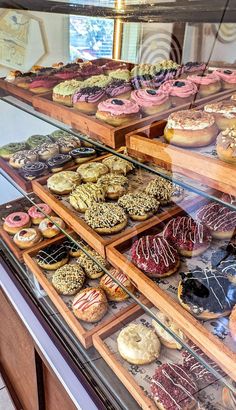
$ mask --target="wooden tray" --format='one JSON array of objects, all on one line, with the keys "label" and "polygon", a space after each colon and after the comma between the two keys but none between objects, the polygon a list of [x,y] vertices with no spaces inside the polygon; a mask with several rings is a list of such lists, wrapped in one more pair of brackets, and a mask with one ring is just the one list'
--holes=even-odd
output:
[{"label": "wooden tray", "polygon": [[32,92],[27,89],[22,89],[24,88],[19,87],[15,84],[7,81],[3,78],[0,78],[0,89],[4,90],[6,93],[12,95],[21,100],[28,103],[32,104],[33,98],[34,96],[35,98],[35,93]]},{"label": "wooden tray", "polygon": [[[182,364],[182,355],[181,351],[161,347],[161,353],[157,361],[146,365],[131,365],[120,356],[117,344],[117,337],[119,333],[123,328],[131,323],[138,323],[149,327],[153,324],[151,319],[138,305],[111,323],[105,326],[93,336],[93,342],[95,347],[114,372],[143,410],[156,410],[157,408],[151,396],[150,387],[151,379],[154,374],[157,367],[162,363],[173,362],[178,364]],[[204,384],[199,385],[198,399],[204,404],[213,408],[221,402],[221,386],[216,382],[208,386]]]},{"label": "wooden tray", "polygon": [[[167,278],[154,280],[145,275],[141,270],[132,263],[129,253],[130,248],[135,240],[142,236],[149,235],[153,235],[161,231],[170,218],[166,218],[154,226],[137,228],[136,234],[129,233],[107,247],[106,252],[108,261],[125,272],[132,280],[137,289],[153,303],[158,308],[175,320],[189,338],[196,344],[231,377],[236,381],[236,346],[229,334],[229,330],[226,338],[224,334],[220,334],[218,338],[212,334],[217,332],[218,327],[226,330],[229,321],[226,318],[202,322],[194,317],[179,304],[177,296],[177,288],[179,280],[178,273]],[[200,255],[197,258],[187,259],[188,267],[185,265],[186,258],[181,258],[181,271],[186,271],[197,266],[204,267],[210,258],[213,251],[218,249],[219,245],[219,240],[203,254],[203,260]],[[200,204],[198,204],[187,213],[193,216]],[[220,337],[225,338],[224,343],[221,341]],[[179,215],[184,215],[184,212],[180,212]]]},{"label": "wooden tray", "polygon": [[[23,254],[26,250],[19,249],[12,239],[14,235],[10,235],[2,228],[3,224],[4,218],[8,215],[13,212],[27,212],[32,205],[27,198],[21,197],[16,200],[0,205],[0,236],[7,245],[11,251],[20,262],[23,262]],[[53,238],[46,239],[45,237],[40,243],[40,246],[45,246],[49,245]],[[33,194],[31,194],[30,197],[36,204],[42,201]],[[60,233],[55,237],[58,239],[64,238],[64,234]],[[33,251],[39,244],[37,244],[29,248]],[[32,225],[32,227],[38,227],[38,225]]]},{"label": "wooden tray", "polygon": [[[79,321],[73,314],[71,307],[74,296],[63,296],[58,294],[51,282],[51,278],[54,271],[45,271],[39,267],[39,266],[36,262],[35,257],[39,250],[46,247],[40,243],[34,249],[23,253],[24,261],[30,270],[34,275],[47,294],[66,322],[79,340],[86,349],[92,346],[92,335],[96,333],[104,326],[118,318],[122,314],[126,312],[136,305],[132,300],[128,299],[122,302],[109,302],[109,310],[102,320],[95,324]],[[90,286],[98,286],[98,280],[86,280],[87,284]],[[61,242],[62,238],[55,238],[49,244],[56,244]],[[70,262],[77,259],[72,257],[71,257]],[[140,300],[145,300],[142,296]]]},{"label": "wooden tray", "polygon": [[[149,126],[146,126],[134,132],[131,132],[126,135],[126,144],[129,155],[142,158],[145,160],[152,162],[174,173],[178,172],[203,183],[214,189],[234,195],[236,195],[236,177],[235,166],[227,163],[218,159],[215,149],[215,142],[207,147],[197,148],[181,148],[164,142],[163,133],[166,123],[164,120],[154,123]],[[224,99],[228,99],[232,92],[217,99],[219,101]],[[203,107],[202,103],[198,108]]]}]

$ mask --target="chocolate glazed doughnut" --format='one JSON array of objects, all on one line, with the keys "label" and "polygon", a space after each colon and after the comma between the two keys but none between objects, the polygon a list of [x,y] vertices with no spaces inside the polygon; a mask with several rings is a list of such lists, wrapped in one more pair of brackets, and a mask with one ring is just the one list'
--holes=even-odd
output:
[{"label": "chocolate glazed doughnut", "polygon": [[47,161],[47,164],[53,173],[61,171],[65,165],[65,164],[69,163],[72,159],[73,158],[69,155],[65,154],[58,154],[56,155]]},{"label": "chocolate glazed doughnut", "polygon": [[32,180],[36,178],[44,175],[48,173],[48,167],[45,163],[41,162],[37,162],[33,163],[27,163],[23,168],[22,166],[21,172],[24,178],[30,180]]}]

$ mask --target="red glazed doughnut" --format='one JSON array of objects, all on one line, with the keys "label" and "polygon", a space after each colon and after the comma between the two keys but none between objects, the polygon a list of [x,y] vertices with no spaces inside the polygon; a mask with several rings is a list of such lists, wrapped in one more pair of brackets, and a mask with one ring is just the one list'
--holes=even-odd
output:
[{"label": "red glazed doughnut", "polygon": [[215,202],[210,203],[205,205],[199,209],[196,215],[199,220],[203,223],[210,229],[211,233],[214,238],[223,239],[231,239],[235,232],[236,226],[236,211],[232,210],[226,206],[221,205]]}]

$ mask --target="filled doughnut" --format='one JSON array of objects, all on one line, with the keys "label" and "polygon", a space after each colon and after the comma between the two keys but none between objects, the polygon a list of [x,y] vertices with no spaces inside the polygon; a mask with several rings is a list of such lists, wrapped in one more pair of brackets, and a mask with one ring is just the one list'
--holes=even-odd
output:
[{"label": "filled doughnut", "polygon": [[21,249],[28,249],[32,247],[43,239],[40,233],[37,229],[31,228],[23,228],[14,235],[13,240],[16,245]]},{"label": "filled doughnut", "polygon": [[208,227],[210,231],[213,238],[222,239],[231,239],[235,232],[236,224],[236,212],[227,207],[222,205],[215,202],[210,203],[205,205],[200,208],[197,213],[196,216],[202,223]]},{"label": "filled doughnut", "polygon": [[[52,216],[51,217],[50,219],[46,218],[41,221],[39,225],[39,230],[45,238],[51,238],[57,235],[61,232],[60,228],[65,229],[65,224],[63,220],[61,218]],[[56,223],[57,225],[54,224]]]},{"label": "filled doughnut", "polygon": [[[38,204],[33,206],[28,209],[28,213],[31,219],[33,224],[37,225],[45,218],[45,214],[48,215],[50,215],[52,211],[50,207],[46,204],[44,203],[40,203]],[[41,211],[38,209],[40,209],[44,212],[39,212]]]},{"label": "filled doughnut", "polygon": [[59,244],[55,245],[50,245],[40,250],[36,256],[36,260],[39,266],[44,269],[47,270],[55,270],[64,265],[68,262],[69,259],[68,252],[64,244]]},{"label": "filled doughnut", "polygon": [[93,323],[97,322],[102,319],[105,314],[106,314],[108,309],[108,305],[107,300],[105,294],[102,289],[90,287],[80,291],[75,297],[72,304],[72,309],[74,314],[77,318],[86,322]]}]

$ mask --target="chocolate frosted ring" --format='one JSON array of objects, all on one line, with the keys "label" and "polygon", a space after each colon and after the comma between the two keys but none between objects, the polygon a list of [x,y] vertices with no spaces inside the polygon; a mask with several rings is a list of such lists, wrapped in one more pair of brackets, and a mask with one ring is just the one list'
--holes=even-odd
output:
[{"label": "chocolate frosted ring", "polygon": [[59,166],[61,166],[65,164],[71,160],[72,159],[70,155],[64,154],[58,154],[56,155],[47,161],[47,165],[51,168],[55,168]]},{"label": "chocolate frosted ring", "polygon": [[82,157],[89,157],[95,155],[96,153],[95,149],[87,147],[79,147],[81,148],[76,148],[71,151],[70,150],[70,154],[73,158]]},{"label": "chocolate frosted ring", "polygon": [[47,173],[48,171],[48,167],[45,163],[41,162],[36,162],[34,163],[27,163],[23,168],[22,166],[22,171],[23,177],[30,180],[43,175]]}]

